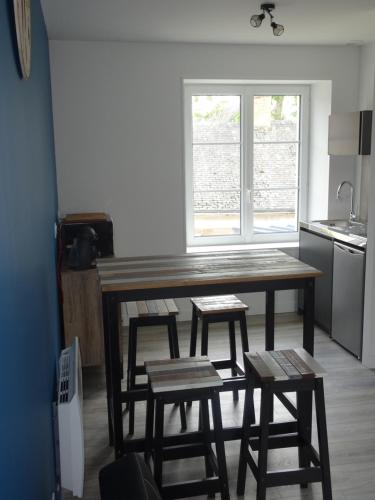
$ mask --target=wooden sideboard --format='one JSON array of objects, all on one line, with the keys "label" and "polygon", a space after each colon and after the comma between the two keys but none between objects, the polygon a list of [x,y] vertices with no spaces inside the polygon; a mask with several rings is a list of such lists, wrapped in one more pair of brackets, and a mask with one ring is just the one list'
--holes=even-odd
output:
[{"label": "wooden sideboard", "polygon": [[85,270],[73,270],[65,268],[61,271],[62,303],[64,326],[65,346],[70,345],[76,335],[79,339],[83,366],[95,366],[104,364],[104,350],[101,294],[99,286],[98,274],[96,268]]}]

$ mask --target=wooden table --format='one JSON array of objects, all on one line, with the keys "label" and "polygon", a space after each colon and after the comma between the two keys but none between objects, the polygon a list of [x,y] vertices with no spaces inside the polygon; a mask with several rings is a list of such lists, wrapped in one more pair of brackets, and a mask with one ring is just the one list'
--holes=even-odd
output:
[{"label": "wooden table", "polygon": [[[265,349],[274,350],[274,320],[275,290],[304,289],[303,347],[312,355],[314,351],[314,290],[315,278],[321,275],[321,272],[278,250],[253,250],[212,253],[186,254],[176,256],[166,255],[162,256],[101,259],[97,261],[103,304],[103,319],[105,346],[108,417],[110,441],[114,446],[115,456],[119,457],[125,452],[144,450],[144,439],[123,440],[122,405],[130,400],[137,401],[146,400],[146,390],[140,389],[126,392],[121,390],[122,366],[119,345],[119,304],[128,301],[255,292],[266,292]],[[245,389],[245,377],[236,377],[223,384],[223,390]],[[304,412],[307,417],[305,423],[307,431],[311,434],[311,422],[312,400],[308,395],[303,402]],[[187,443],[193,442],[195,432],[166,437],[168,444],[183,440]],[[224,439],[240,439],[241,428],[224,428]],[[276,434],[281,430],[296,429],[296,424],[275,424],[269,433]],[[295,415],[295,409],[290,403],[290,412]]]}]

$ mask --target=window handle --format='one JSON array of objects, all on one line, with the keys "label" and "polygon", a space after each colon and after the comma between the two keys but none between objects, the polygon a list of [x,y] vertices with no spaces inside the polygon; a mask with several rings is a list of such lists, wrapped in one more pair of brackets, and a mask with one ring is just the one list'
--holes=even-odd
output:
[{"label": "window handle", "polygon": [[251,189],[247,189],[246,192],[246,202],[249,204],[251,204],[252,200],[252,191]]}]

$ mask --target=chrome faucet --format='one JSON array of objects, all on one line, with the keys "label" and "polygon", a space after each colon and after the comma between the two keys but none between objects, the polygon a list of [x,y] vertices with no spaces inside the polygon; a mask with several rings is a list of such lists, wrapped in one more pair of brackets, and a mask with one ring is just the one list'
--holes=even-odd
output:
[{"label": "chrome faucet", "polygon": [[341,201],[341,191],[342,187],[346,184],[350,187],[351,206],[349,216],[349,221],[351,222],[355,221],[357,216],[356,215],[354,211],[354,188],[351,182],[344,180],[346,181],[341,182],[338,187],[337,192],[336,198]]}]

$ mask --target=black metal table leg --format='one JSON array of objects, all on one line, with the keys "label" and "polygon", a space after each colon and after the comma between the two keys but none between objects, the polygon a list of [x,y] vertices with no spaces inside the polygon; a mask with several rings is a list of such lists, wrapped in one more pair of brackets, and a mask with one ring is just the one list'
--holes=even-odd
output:
[{"label": "black metal table leg", "polygon": [[[137,343],[137,320],[131,318],[129,322],[129,340],[128,363],[128,374],[129,378],[128,382],[128,386],[130,390],[134,389],[136,384],[136,365]],[[129,435],[134,434],[134,425],[135,407],[135,403],[136,402],[132,401],[128,403],[129,409]]]},{"label": "black metal table leg", "polygon": [[123,429],[122,414],[121,391],[121,385],[122,371],[119,344],[118,302],[108,294],[103,300],[103,304],[108,318],[107,326],[108,330],[107,332],[109,343],[109,365],[111,385],[110,395],[113,423],[113,440],[115,455],[117,459],[123,455]]},{"label": "black metal table leg", "polygon": [[113,392],[112,390],[111,377],[110,345],[109,322],[109,317],[107,305],[107,300],[105,294],[102,297],[103,321],[104,344],[105,354],[105,360],[106,382],[107,408],[108,422],[109,444],[111,447],[113,444],[113,438],[112,405],[111,396]]},{"label": "black metal table leg", "polygon": [[[274,340],[275,314],[275,290],[270,290],[266,292],[266,314],[265,323],[266,327],[265,336],[265,350],[274,350],[274,346],[275,344]],[[274,411],[274,407],[273,394],[271,399],[272,399],[270,406],[270,421],[273,421]]]},{"label": "black metal table leg", "polygon": [[315,306],[314,301],[314,297],[315,279],[314,278],[306,280],[304,291],[304,303],[303,326],[303,346],[313,357],[314,353],[314,310]]},{"label": "black metal table leg", "polygon": [[[233,377],[237,376],[237,372],[235,368],[237,360],[236,347],[235,327],[235,323],[234,321],[230,321],[228,322],[229,328],[229,333],[230,353],[230,357],[232,364],[231,373],[232,377]],[[234,390],[233,393],[233,400],[236,401],[239,399],[238,390]]]},{"label": "black metal table leg", "polygon": [[267,290],[266,293],[266,307],[265,330],[265,350],[274,350],[274,334],[275,312],[275,290]]}]

